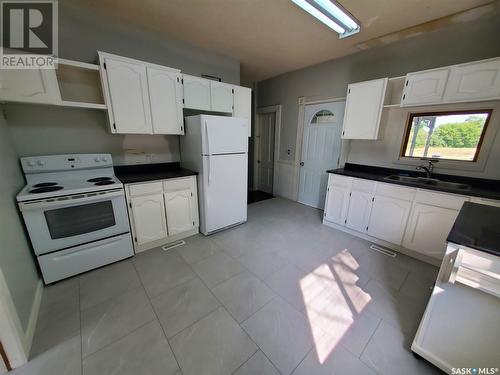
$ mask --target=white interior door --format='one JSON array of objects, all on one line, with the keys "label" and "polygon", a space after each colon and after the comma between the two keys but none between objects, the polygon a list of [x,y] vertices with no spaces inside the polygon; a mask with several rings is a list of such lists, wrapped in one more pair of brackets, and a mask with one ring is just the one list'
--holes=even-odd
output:
[{"label": "white interior door", "polygon": [[259,119],[258,128],[256,133],[257,151],[257,158],[256,162],[257,174],[257,190],[263,191],[272,194],[273,192],[274,157],[274,151],[276,118],[276,114],[274,112],[270,113],[265,113],[259,114]]},{"label": "white interior door", "polygon": [[313,207],[320,208],[324,207],[328,177],[326,171],[338,167],[341,147],[341,140],[342,124],[344,116],[345,102],[336,102],[306,106],[304,120],[304,134],[303,138],[298,200],[299,202]]}]

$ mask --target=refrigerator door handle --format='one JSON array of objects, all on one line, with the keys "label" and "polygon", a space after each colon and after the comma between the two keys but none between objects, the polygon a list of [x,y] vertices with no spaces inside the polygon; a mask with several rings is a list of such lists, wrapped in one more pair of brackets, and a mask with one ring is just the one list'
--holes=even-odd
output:
[{"label": "refrigerator door handle", "polygon": [[207,121],[205,121],[204,126],[205,124],[206,141],[207,155],[211,156],[210,149],[210,142],[208,126]]},{"label": "refrigerator door handle", "polygon": [[210,185],[211,177],[211,159],[210,146],[210,142],[208,126],[207,122],[206,120],[204,124],[205,126],[206,140],[207,154],[208,180],[208,185]]},{"label": "refrigerator door handle", "polygon": [[207,157],[208,177],[208,185],[210,185],[211,177],[211,155],[208,155]]}]

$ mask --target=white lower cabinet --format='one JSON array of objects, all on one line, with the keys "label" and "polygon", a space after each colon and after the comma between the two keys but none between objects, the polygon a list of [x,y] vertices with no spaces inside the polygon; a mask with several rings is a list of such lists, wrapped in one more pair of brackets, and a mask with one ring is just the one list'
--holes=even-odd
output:
[{"label": "white lower cabinet", "polygon": [[192,216],[193,192],[189,189],[166,193],[164,194],[167,217],[168,229],[168,234],[172,236],[192,229],[195,227],[195,221]]},{"label": "white lower cabinet", "polygon": [[[446,239],[464,202],[469,201],[470,197],[401,186],[391,184],[332,174],[329,177],[324,216],[324,224],[348,231],[353,234],[357,233],[369,239],[375,240],[380,239],[382,244],[397,249],[407,249],[425,255],[424,259],[442,259],[446,246]],[[483,204],[491,204],[500,205],[499,201],[491,201]],[[472,200],[482,204],[484,199],[474,198]]]},{"label": "white lower cabinet", "polygon": [[196,176],[190,176],[175,179],[126,185],[126,192],[129,205],[129,217],[133,234],[135,251],[139,252],[187,237],[197,233],[199,224],[196,180]]},{"label": "white lower cabinet", "polygon": [[327,195],[325,202],[325,210],[324,215],[324,219],[344,226],[349,206],[349,202],[352,178],[330,174],[328,182]]},{"label": "white lower cabinet", "polygon": [[458,215],[459,211],[454,209],[446,208],[420,203],[415,203],[413,208],[412,213],[403,243],[404,247],[421,253],[425,255],[440,259],[442,258],[446,249],[446,239]]},{"label": "white lower cabinet", "polygon": [[368,222],[370,215],[371,208],[372,202],[373,197],[371,193],[357,190],[353,190],[350,195],[350,201],[347,216],[345,221],[345,225],[349,228],[362,232],[367,230]]},{"label": "white lower cabinet", "polygon": [[135,231],[135,241],[140,245],[150,242],[162,239],[167,237],[167,226],[165,214],[165,206],[163,196],[163,194],[155,194],[131,198],[131,209]]},{"label": "white lower cabinet", "polygon": [[384,196],[375,196],[372,206],[370,218],[368,226],[368,234],[374,237],[379,238],[388,242],[400,245],[403,237],[411,208],[412,202]]}]

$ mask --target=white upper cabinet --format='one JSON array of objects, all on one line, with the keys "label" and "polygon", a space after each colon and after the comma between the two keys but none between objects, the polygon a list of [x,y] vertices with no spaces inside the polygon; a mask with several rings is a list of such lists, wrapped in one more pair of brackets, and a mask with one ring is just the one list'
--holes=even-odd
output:
[{"label": "white upper cabinet", "polygon": [[18,102],[25,102],[51,104],[57,104],[61,100],[55,71],[52,69],[28,69],[22,70],[4,69],[0,69],[0,100]]},{"label": "white upper cabinet", "polygon": [[150,134],[153,132],[152,127],[147,78],[146,69],[146,65],[139,62],[135,63],[109,57],[104,57],[104,68],[108,83],[107,88],[109,92],[108,110],[110,121],[112,125],[112,132],[121,133],[127,133]]},{"label": "white upper cabinet", "polygon": [[251,97],[251,89],[246,87],[238,86],[233,86],[234,92],[234,96],[233,100],[234,104],[233,115],[234,117],[245,118],[248,120],[248,136],[251,136],[251,117],[252,112]]},{"label": "white upper cabinet", "polygon": [[193,206],[195,204],[193,198],[193,192],[189,189],[165,193],[165,201],[167,217],[168,234],[171,236],[193,229],[196,225],[195,220],[192,216]]},{"label": "white upper cabinet", "polygon": [[211,105],[211,110],[216,112],[220,112],[233,113],[233,86],[229,84],[214,81],[210,81]]},{"label": "white upper cabinet", "polygon": [[402,96],[401,105],[406,106],[428,104],[436,104],[442,101],[449,73],[449,68],[444,68],[435,70],[412,73],[407,74]]},{"label": "white upper cabinet", "polygon": [[183,75],[184,95],[184,107],[194,109],[204,110],[211,111],[211,92],[210,81],[206,79],[192,76],[188,75]]},{"label": "white upper cabinet", "polygon": [[151,109],[153,132],[156,134],[184,134],[183,125],[183,113],[182,111],[183,89],[181,81],[182,76],[178,71],[151,67],[147,66],[147,73],[149,94]]},{"label": "white upper cabinet", "polygon": [[378,137],[381,114],[382,113],[388,79],[384,78],[380,79],[350,84],[349,83],[343,125],[342,139],[377,139]]},{"label": "white upper cabinet", "polygon": [[451,73],[445,93],[444,98],[445,102],[470,101],[500,98],[500,59],[489,60],[459,65],[451,67]]}]

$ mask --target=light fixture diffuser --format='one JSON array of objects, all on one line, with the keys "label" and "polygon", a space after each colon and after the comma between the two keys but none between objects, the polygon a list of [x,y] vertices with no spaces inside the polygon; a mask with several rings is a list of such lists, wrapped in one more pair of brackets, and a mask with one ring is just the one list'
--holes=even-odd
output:
[{"label": "light fixture diffuser", "polygon": [[340,4],[333,0],[290,0],[294,3],[326,25],[338,33],[340,38],[344,38],[351,35],[358,33],[360,30],[359,22],[352,17]]}]

